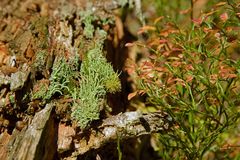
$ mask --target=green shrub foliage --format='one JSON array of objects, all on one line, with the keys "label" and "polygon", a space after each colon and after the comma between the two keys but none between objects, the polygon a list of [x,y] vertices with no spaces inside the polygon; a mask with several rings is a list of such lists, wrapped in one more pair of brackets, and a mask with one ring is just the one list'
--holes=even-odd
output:
[{"label": "green shrub foliage", "polygon": [[[163,110],[171,115],[176,124],[172,131],[165,134],[159,134],[160,146],[159,144],[160,153],[164,159],[203,159],[205,154],[213,149],[219,136],[232,126],[235,126],[240,114],[239,110],[240,94],[240,84],[239,55],[236,59],[234,48],[239,47],[239,31],[240,23],[235,11],[231,6],[227,5],[228,10],[222,10],[218,8],[207,16],[204,15],[198,19],[193,20],[192,26],[183,28],[172,20],[165,18],[155,23],[155,25],[143,27],[141,31],[149,31],[150,38],[145,44],[138,42],[134,44],[148,49],[148,59],[136,65],[132,65],[135,69],[136,78],[138,81],[139,94],[145,92],[148,97],[148,104],[154,105],[157,108]],[[126,46],[132,46],[131,43]],[[128,71],[132,71],[131,67]]]}]

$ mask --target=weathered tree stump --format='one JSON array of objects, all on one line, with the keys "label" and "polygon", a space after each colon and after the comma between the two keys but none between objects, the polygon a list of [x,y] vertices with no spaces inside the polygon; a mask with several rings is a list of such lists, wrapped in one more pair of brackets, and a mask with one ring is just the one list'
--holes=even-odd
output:
[{"label": "weathered tree stump", "polygon": [[[0,140],[0,159],[33,160],[43,160],[60,159],[67,151],[67,156],[74,159],[88,151],[100,148],[109,143],[114,142],[119,138],[124,141],[129,138],[133,138],[158,132],[167,132],[173,124],[171,117],[161,112],[143,114],[139,112],[128,112],[100,119],[96,124],[92,125],[84,130],[80,130],[76,123],[71,118],[72,104],[81,102],[63,93],[70,89],[63,86],[65,82],[58,82],[51,92],[47,92],[54,80],[51,74],[54,72],[54,65],[57,69],[56,61],[64,57],[68,61],[72,60],[73,55],[77,53],[80,58],[78,61],[82,61],[85,57],[84,53],[91,47],[96,45],[99,34],[86,32],[84,29],[88,27],[94,31],[100,28],[109,34],[107,36],[109,42],[107,47],[109,59],[117,69],[121,69],[125,59],[126,55],[121,60],[121,64],[117,64],[122,55],[119,51],[117,56],[108,51],[118,50],[118,46],[124,46],[118,42],[123,38],[123,28],[121,19],[113,14],[112,10],[119,8],[122,4],[118,1],[111,1],[107,0],[101,1],[93,1],[80,0],[62,1],[54,0],[50,2],[43,0],[2,0],[0,3],[0,112],[0,127],[1,131]],[[93,16],[100,17],[102,21],[113,21],[114,23],[100,22],[98,18],[92,22],[95,26],[92,28],[81,22],[80,11],[90,11]],[[114,110],[114,105],[118,103],[112,103],[113,113],[118,113],[125,110],[119,106],[115,106],[119,110]],[[119,103],[125,100],[121,94],[118,99]],[[105,107],[104,97],[102,103],[99,112]],[[76,83],[79,78],[72,78],[73,83]],[[80,65],[72,67],[77,70]],[[40,94],[41,89],[46,91]],[[71,61],[67,63],[71,66]],[[117,27],[114,21],[118,23]]]}]

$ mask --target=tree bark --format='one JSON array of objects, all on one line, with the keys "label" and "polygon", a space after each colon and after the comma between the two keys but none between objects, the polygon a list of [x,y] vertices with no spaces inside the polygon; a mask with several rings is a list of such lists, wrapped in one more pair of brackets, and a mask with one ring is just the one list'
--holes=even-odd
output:
[{"label": "tree bark", "polygon": [[44,108],[44,109],[37,113],[35,115],[31,123],[27,126],[20,132],[16,130],[14,131],[12,136],[8,145],[9,152],[8,155],[7,159],[12,160],[12,159],[23,160],[31,160],[33,159],[38,160],[50,160],[54,159],[54,157],[56,150],[56,146],[57,142],[56,133],[57,133],[54,126],[54,121],[52,116],[51,115],[53,109],[53,105],[49,104]]},{"label": "tree bark", "polygon": [[[1,131],[0,140],[1,145],[0,150],[0,159],[6,159],[29,160],[36,159],[47,160],[61,158],[61,153],[70,152],[70,157],[75,158],[91,150],[97,149],[102,147],[108,143],[114,142],[118,139],[124,140],[158,132],[168,132],[174,124],[170,116],[162,112],[157,112],[145,114],[138,112],[127,112],[99,121],[97,125],[94,125],[83,132],[73,125],[66,125],[71,124],[69,110],[70,112],[69,104],[72,100],[60,96],[44,105],[43,100],[29,98],[34,91],[38,91],[43,86],[49,87],[49,79],[55,57],[63,56],[67,57],[74,51],[79,49],[77,45],[82,41],[82,26],[79,21],[78,12],[85,10],[91,10],[98,16],[104,18],[114,17],[113,10],[121,6],[120,1],[111,0],[97,1],[75,0],[65,1],[54,0],[50,2],[43,0],[1,0],[0,5],[0,111],[0,127]],[[106,25],[105,27],[109,34],[111,40],[115,39],[114,34],[115,26],[110,26],[110,30]],[[80,53],[85,52],[88,43],[86,40],[84,49],[79,51]]]}]

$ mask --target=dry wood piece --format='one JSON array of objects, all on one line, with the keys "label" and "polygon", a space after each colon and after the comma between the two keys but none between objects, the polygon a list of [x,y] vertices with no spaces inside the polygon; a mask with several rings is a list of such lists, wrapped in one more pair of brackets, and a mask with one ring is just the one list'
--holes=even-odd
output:
[{"label": "dry wood piece", "polygon": [[166,132],[170,130],[173,124],[173,120],[170,116],[163,112],[156,112],[144,114],[140,112],[136,111],[137,112],[127,112],[105,119],[101,125],[86,135],[88,136],[83,136],[79,141],[75,141],[75,146],[76,152],[74,152],[72,156],[81,155],[92,149],[97,149],[105,145],[106,143],[113,142],[119,138],[122,140],[134,137],[138,137],[140,136],[158,132]]},{"label": "dry wood piece", "polygon": [[60,154],[66,151],[67,151],[71,150],[73,145],[72,140],[76,133],[75,132],[74,128],[69,126],[65,126],[64,124],[59,124],[58,129],[58,140],[57,144],[58,146],[57,150]]},{"label": "dry wood piece", "polygon": [[50,116],[52,111],[53,105],[51,104],[47,104],[46,107],[35,115],[30,125],[25,128],[19,133],[19,131],[16,131],[12,136],[9,145],[9,150],[8,159],[10,160],[14,159],[21,160],[32,160],[30,159],[40,160],[53,159],[54,154],[56,149],[56,142],[55,137],[56,137],[54,129],[54,122],[52,118]]}]

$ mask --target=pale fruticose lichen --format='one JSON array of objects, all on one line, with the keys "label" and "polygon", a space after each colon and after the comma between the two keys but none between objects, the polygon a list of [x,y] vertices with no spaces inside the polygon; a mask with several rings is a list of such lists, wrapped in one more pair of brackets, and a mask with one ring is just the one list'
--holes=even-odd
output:
[{"label": "pale fruticose lichen", "polygon": [[95,46],[87,52],[86,58],[83,61],[81,65],[80,76],[81,77],[79,90],[76,90],[75,95],[76,99],[80,99],[80,101],[76,101],[73,106],[72,113],[72,118],[77,120],[80,127],[83,128],[87,127],[91,121],[99,119],[101,104],[107,92],[114,93],[121,90],[121,86],[120,81],[117,73],[113,69],[110,63],[108,63],[106,59],[103,55],[103,44],[106,34],[103,30],[96,30],[99,37]]},{"label": "pale fruticose lichen", "polygon": [[[71,119],[77,122],[78,126],[83,129],[89,126],[92,121],[99,119],[100,111],[103,109],[107,109],[102,105],[107,93],[114,93],[121,90],[121,84],[118,76],[120,75],[114,71],[111,65],[104,56],[103,48],[107,33],[103,29],[95,28],[94,23],[95,20],[101,21],[101,18],[97,17],[87,10],[86,12],[80,12],[80,24],[75,24],[78,25],[83,26],[83,35],[82,40],[87,42],[91,41],[91,43],[81,42],[85,45],[79,45],[79,48],[75,48],[71,44],[72,40],[73,30],[71,26],[66,25],[63,21],[60,25],[61,29],[60,32],[65,31],[64,34],[59,33],[57,40],[60,46],[62,44],[59,51],[60,52],[66,48],[68,49],[70,57],[67,58],[61,54],[55,58],[49,80],[49,84],[45,84],[39,85],[37,92],[32,94],[32,99],[41,99],[48,101],[52,99],[54,95],[63,95],[73,98],[71,114]],[[81,60],[79,59],[80,51],[86,52]],[[103,19],[102,23],[106,23],[106,19]]]}]

